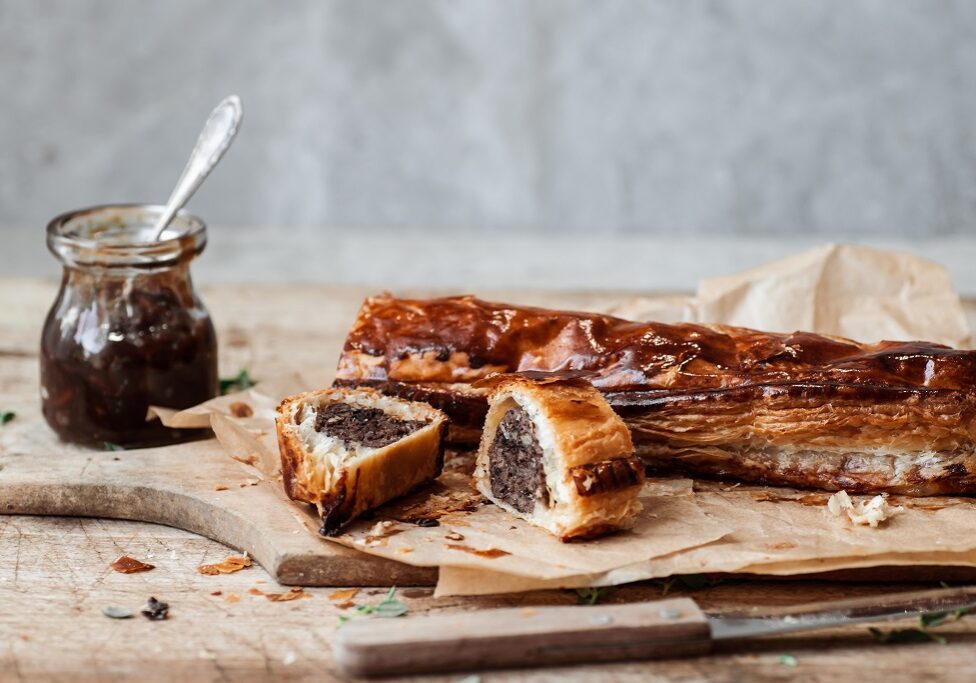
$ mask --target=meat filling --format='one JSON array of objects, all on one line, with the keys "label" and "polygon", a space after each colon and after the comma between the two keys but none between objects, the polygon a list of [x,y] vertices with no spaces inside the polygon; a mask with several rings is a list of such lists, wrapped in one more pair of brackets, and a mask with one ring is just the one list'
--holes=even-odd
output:
[{"label": "meat filling", "polygon": [[383,448],[426,426],[425,421],[401,420],[377,408],[362,408],[343,403],[331,403],[316,412],[314,428],[318,432],[351,443],[357,443],[368,448]]},{"label": "meat filling", "polygon": [[508,411],[500,422],[493,441],[488,450],[491,491],[496,498],[510,505],[519,512],[530,514],[538,500],[548,505],[548,492],[546,488],[542,457],[542,449],[537,438],[535,426],[524,409],[516,407]]}]

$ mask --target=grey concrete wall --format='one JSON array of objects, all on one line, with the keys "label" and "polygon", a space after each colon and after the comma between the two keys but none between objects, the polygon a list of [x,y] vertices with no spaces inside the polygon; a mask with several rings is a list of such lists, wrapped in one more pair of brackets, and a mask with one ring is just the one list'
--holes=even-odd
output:
[{"label": "grey concrete wall", "polygon": [[659,2],[628,0],[358,0],[273,2],[257,0],[0,0],[0,229],[35,230],[60,210],[107,201],[165,199],[206,113],[225,93],[239,92],[248,110],[240,140],[191,207],[215,226],[307,231],[362,229],[526,233],[685,235],[926,236],[974,234],[976,203],[976,2],[912,0],[663,0]]}]

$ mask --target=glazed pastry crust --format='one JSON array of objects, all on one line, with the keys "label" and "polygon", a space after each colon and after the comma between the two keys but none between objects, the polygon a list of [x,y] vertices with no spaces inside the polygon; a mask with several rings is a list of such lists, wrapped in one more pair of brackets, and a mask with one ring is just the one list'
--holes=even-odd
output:
[{"label": "glazed pastry crust", "polygon": [[892,492],[916,495],[976,493],[976,353],[924,342],[883,342],[871,344],[807,333],[777,334],[717,325],[638,323],[598,314],[557,311],[484,302],[471,296],[409,301],[385,296],[366,300],[346,341],[337,376],[337,385],[374,386],[391,395],[410,396],[444,409],[452,419],[451,440],[469,440],[485,419],[485,391],[472,384],[496,372],[573,371],[584,373],[632,430],[636,452],[656,469],[781,485],[865,492]]},{"label": "glazed pastry crust", "polygon": [[[425,404],[389,397],[369,388],[356,389],[330,389],[305,393],[287,398],[277,407],[276,425],[285,493],[293,500],[314,504],[323,516],[323,533],[332,533],[364,512],[404,494],[439,475],[443,464],[447,416]],[[423,421],[426,425],[386,446],[358,450],[350,444],[336,444],[327,452],[316,451],[316,436],[308,431],[307,422],[317,409],[337,401],[361,408],[377,408],[402,420]]]},{"label": "glazed pastry crust", "polygon": [[[637,497],[644,482],[643,466],[637,458],[632,457],[633,447],[629,430],[596,389],[582,381],[536,381],[519,375],[499,375],[487,382],[490,404],[476,462],[474,477],[478,490],[497,505],[546,529],[564,541],[595,537],[616,529],[630,527],[641,507]],[[529,513],[520,512],[493,493],[490,476],[489,451],[503,417],[516,405],[522,407],[533,420],[540,445],[547,491],[546,500],[537,500]]]}]

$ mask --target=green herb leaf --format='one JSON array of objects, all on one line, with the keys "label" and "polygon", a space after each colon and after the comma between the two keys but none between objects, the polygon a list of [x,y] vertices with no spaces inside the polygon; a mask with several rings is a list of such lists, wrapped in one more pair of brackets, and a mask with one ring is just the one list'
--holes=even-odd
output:
[{"label": "green herb leaf", "polygon": [[247,369],[241,369],[235,377],[229,378],[220,378],[219,385],[220,394],[224,395],[238,391],[243,391],[257,384],[249,375]]},{"label": "green herb leaf", "polygon": [[126,449],[122,446],[111,442],[104,442],[104,451],[123,451]]},{"label": "green herb leaf", "polygon": [[[357,614],[364,615],[374,615],[381,618],[395,618],[403,615],[407,613],[408,609],[406,605],[395,598],[397,588],[394,585],[388,592],[384,599],[377,604],[369,605],[356,605],[354,609]],[[349,618],[340,617],[340,624]]]},{"label": "green herb leaf", "polygon": [[674,585],[677,580],[677,577],[672,576],[658,582],[662,587],[661,596],[663,597],[667,595],[670,591]]},{"label": "green herb leaf", "polygon": [[787,654],[781,654],[778,660],[780,664],[791,667],[796,667],[798,664],[798,660],[793,655]]},{"label": "green herb leaf", "polygon": [[919,615],[919,627],[885,631],[875,628],[868,628],[872,635],[878,642],[884,643],[925,642],[931,641],[945,645],[947,641],[945,637],[927,631],[929,627],[941,625],[948,621],[957,621],[970,613],[967,609],[960,608],[950,612],[937,612]]},{"label": "green herb leaf", "polygon": [[0,426],[5,425],[16,417],[16,413],[12,411],[0,411]]},{"label": "green herb leaf", "polygon": [[[941,624],[947,620],[950,616],[951,612],[937,612],[935,613],[919,615],[919,628],[923,630],[931,626],[936,626]],[[960,617],[956,617],[957,620]]]},{"label": "green herb leaf", "polygon": [[577,600],[577,604],[592,605],[596,604],[613,592],[614,587],[593,587],[576,589]]},{"label": "green herb leaf", "polygon": [[394,618],[402,616],[408,611],[407,607],[404,603],[394,600],[392,601],[386,601],[377,605],[375,612],[377,617],[386,618]]},{"label": "green herb leaf", "polygon": [[107,617],[114,619],[126,619],[134,617],[134,612],[125,608],[113,606],[107,606],[102,608],[102,613]]},{"label": "green herb leaf", "polygon": [[873,638],[878,642],[884,644],[931,642],[935,642],[943,645],[947,644],[947,640],[943,637],[939,635],[931,633],[921,628],[916,628],[896,629],[889,631],[884,631],[870,626],[869,630]]}]

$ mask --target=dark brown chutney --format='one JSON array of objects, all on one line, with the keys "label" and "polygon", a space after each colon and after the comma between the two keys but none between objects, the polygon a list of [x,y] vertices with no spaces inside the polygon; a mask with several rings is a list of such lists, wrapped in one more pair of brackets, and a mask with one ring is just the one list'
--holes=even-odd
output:
[{"label": "dark brown chutney", "polygon": [[206,430],[181,430],[165,428],[158,419],[146,420],[150,405],[183,410],[218,395],[217,348],[215,331],[208,312],[194,292],[189,275],[189,260],[202,247],[191,244],[175,245],[175,262],[158,264],[146,273],[118,264],[100,268],[66,261],[61,289],[44,325],[41,342],[41,391],[43,415],[62,440],[102,448],[111,443],[126,448],[164,445],[208,435]]}]

